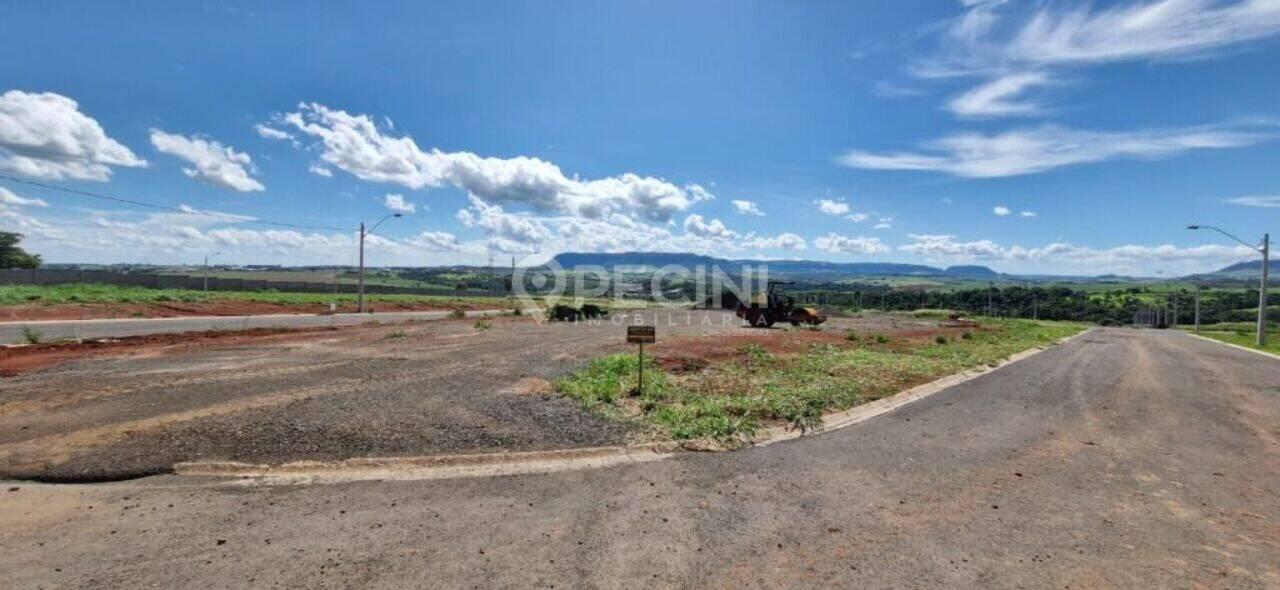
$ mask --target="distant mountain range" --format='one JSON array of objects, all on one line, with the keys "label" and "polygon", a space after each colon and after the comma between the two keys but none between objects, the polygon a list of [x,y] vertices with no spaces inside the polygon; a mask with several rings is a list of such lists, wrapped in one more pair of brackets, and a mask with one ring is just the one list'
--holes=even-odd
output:
[{"label": "distant mountain range", "polygon": [[758,266],[766,265],[771,276],[804,278],[826,280],[862,276],[944,277],[979,279],[995,278],[1001,275],[986,266],[969,265],[955,266],[943,268],[913,264],[866,262],[845,263],[804,260],[774,260],[728,259],[689,253],[643,252],[628,252],[624,253],[563,253],[556,256],[554,262],[567,269],[584,266],[598,266],[608,268],[623,266],[656,268],[669,265],[681,266],[692,269],[698,266],[710,267],[719,266],[728,273],[745,265]]},{"label": "distant mountain range", "polygon": [[[1205,273],[1188,277],[1193,278],[1240,279],[1259,279],[1263,262],[1259,259],[1234,264],[1210,273]],[[1272,258],[1268,263],[1269,276],[1269,284],[1273,281],[1280,281],[1280,260]]]},{"label": "distant mountain range", "polygon": [[[779,260],[729,259],[690,253],[652,252],[626,252],[622,253],[563,253],[554,257],[554,262],[567,269],[582,266],[659,268],[670,264],[692,269],[700,265],[709,268],[717,265],[729,273],[746,265],[767,265],[769,274],[774,277],[829,281],[860,277],[906,277],[1028,281],[1039,282],[1119,282],[1168,280],[1164,278],[1123,276],[1111,274],[1095,276],[1019,275],[1000,273],[982,265],[962,265],[943,267],[913,264],[874,262],[852,262],[848,263],[805,260]],[[1189,279],[1237,281],[1259,278],[1262,261],[1258,260],[1234,264],[1213,272],[1183,277]],[[1271,260],[1269,272],[1280,282],[1280,260]]]}]

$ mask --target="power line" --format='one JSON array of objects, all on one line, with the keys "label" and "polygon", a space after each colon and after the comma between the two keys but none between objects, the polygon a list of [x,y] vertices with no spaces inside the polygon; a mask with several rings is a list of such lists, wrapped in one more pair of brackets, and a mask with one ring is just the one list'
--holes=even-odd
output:
[{"label": "power line", "polygon": [[[191,208],[186,209],[97,193],[47,184],[39,182],[16,178],[6,175],[0,174],[0,179],[8,181],[81,196],[122,203],[157,210],[187,214],[192,214],[225,219],[227,214],[223,214],[206,212]],[[342,228],[289,223],[253,218],[234,221],[241,223],[249,223],[296,229],[304,229],[345,232],[354,231],[350,228]]]}]

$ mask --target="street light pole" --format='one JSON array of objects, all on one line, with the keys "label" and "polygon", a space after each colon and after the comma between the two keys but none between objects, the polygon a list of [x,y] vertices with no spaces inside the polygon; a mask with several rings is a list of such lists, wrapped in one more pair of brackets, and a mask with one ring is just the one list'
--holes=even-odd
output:
[{"label": "street light pole", "polygon": [[366,231],[364,222],[361,222],[359,232],[359,262],[358,283],[357,306],[357,313],[364,313],[365,309],[365,274],[364,251],[364,244],[366,236],[373,233],[376,228],[388,219],[393,217],[398,218],[403,215],[399,213],[393,213],[385,216]]},{"label": "street light pole", "polygon": [[1259,306],[1257,330],[1257,344],[1258,348],[1264,348],[1266,339],[1267,303],[1267,295],[1269,268],[1269,233],[1264,233],[1261,249],[1262,259],[1262,267],[1260,287]]},{"label": "street light pole", "polygon": [[1267,296],[1267,292],[1269,269],[1269,254],[1270,248],[1269,233],[1264,233],[1260,246],[1252,245],[1221,229],[1212,226],[1190,225],[1186,228],[1191,230],[1210,229],[1230,238],[1248,247],[1253,250],[1262,253],[1262,268],[1259,292],[1259,305],[1258,310],[1256,344],[1258,348],[1264,347],[1266,342]]}]

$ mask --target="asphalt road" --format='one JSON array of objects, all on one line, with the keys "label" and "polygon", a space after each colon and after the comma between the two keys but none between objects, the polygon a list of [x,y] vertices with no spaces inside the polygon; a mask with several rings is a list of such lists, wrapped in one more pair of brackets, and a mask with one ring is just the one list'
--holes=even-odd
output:
[{"label": "asphalt road", "polygon": [[[129,336],[220,330],[243,330],[253,328],[340,326],[374,322],[391,322],[413,320],[433,320],[447,317],[450,311],[424,311],[420,312],[394,312],[359,314],[352,313],[325,315],[303,314],[286,314],[239,316],[180,317],[170,318],[65,320],[0,322],[0,345],[26,342],[26,328],[38,332],[41,340],[117,338]],[[470,316],[500,313],[495,310],[466,312]]]},{"label": "asphalt road", "polygon": [[166,476],[112,484],[61,486],[13,483],[0,487],[0,567],[7,587],[146,587],[737,588],[1280,588],[1280,361],[1168,332],[1108,329],[1095,332],[878,418],[840,431],[728,454],[687,454],[677,459],[596,470],[482,479],[277,486],[231,485]]}]

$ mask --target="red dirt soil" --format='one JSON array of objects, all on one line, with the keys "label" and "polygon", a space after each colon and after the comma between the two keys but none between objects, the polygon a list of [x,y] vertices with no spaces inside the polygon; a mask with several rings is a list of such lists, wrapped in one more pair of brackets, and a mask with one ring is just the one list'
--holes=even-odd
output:
[{"label": "red dirt soil", "polygon": [[262,328],[230,332],[194,332],[137,336],[98,341],[64,342],[0,348],[0,377],[16,376],[20,373],[39,369],[63,362],[86,358],[146,352],[170,353],[200,346],[271,342],[301,339],[333,332],[342,328],[324,327],[309,328]]},{"label": "red dirt soil", "polygon": [[[170,302],[142,303],[100,303],[0,306],[0,321],[76,320],[81,319],[143,318],[198,316],[228,316],[282,314],[312,314],[329,313],[328,304],[292,304],[229,300],[215,300],[207,302],[192,303]],[[400,311],[467,310],[491,308],[500,304],[468,301],[395,302],[377,301],[369,304],[375,311],[389,312]],[[337,306],[338,313],[356,312],[355,303],[344,303]]]},{"label": "red dirt soil", "polygon": [[714,362],[742,357],[741,347],[754,343],[773,355],[799,354],[814,345],[830,345],[842,348],[853,348],[859,346],[872,346],[901,352],[929,344],[940,334],[952,339],[958,338],[964,332],[982,330],[977,328],[947,326],[933,329],[918,328],[878,332],[890,337],[888,343],[873,345],[865,342],[873,338],[872,332],[857,331],[860,341],[846,340],[847,331],[827,330],[818,331],[802,330],[768,330],[746,329],[737,333],[709,336],[674,336],[653,345],[650,349],[656,360],[663,369],[674,372],[686,372],[700,369]]}]

